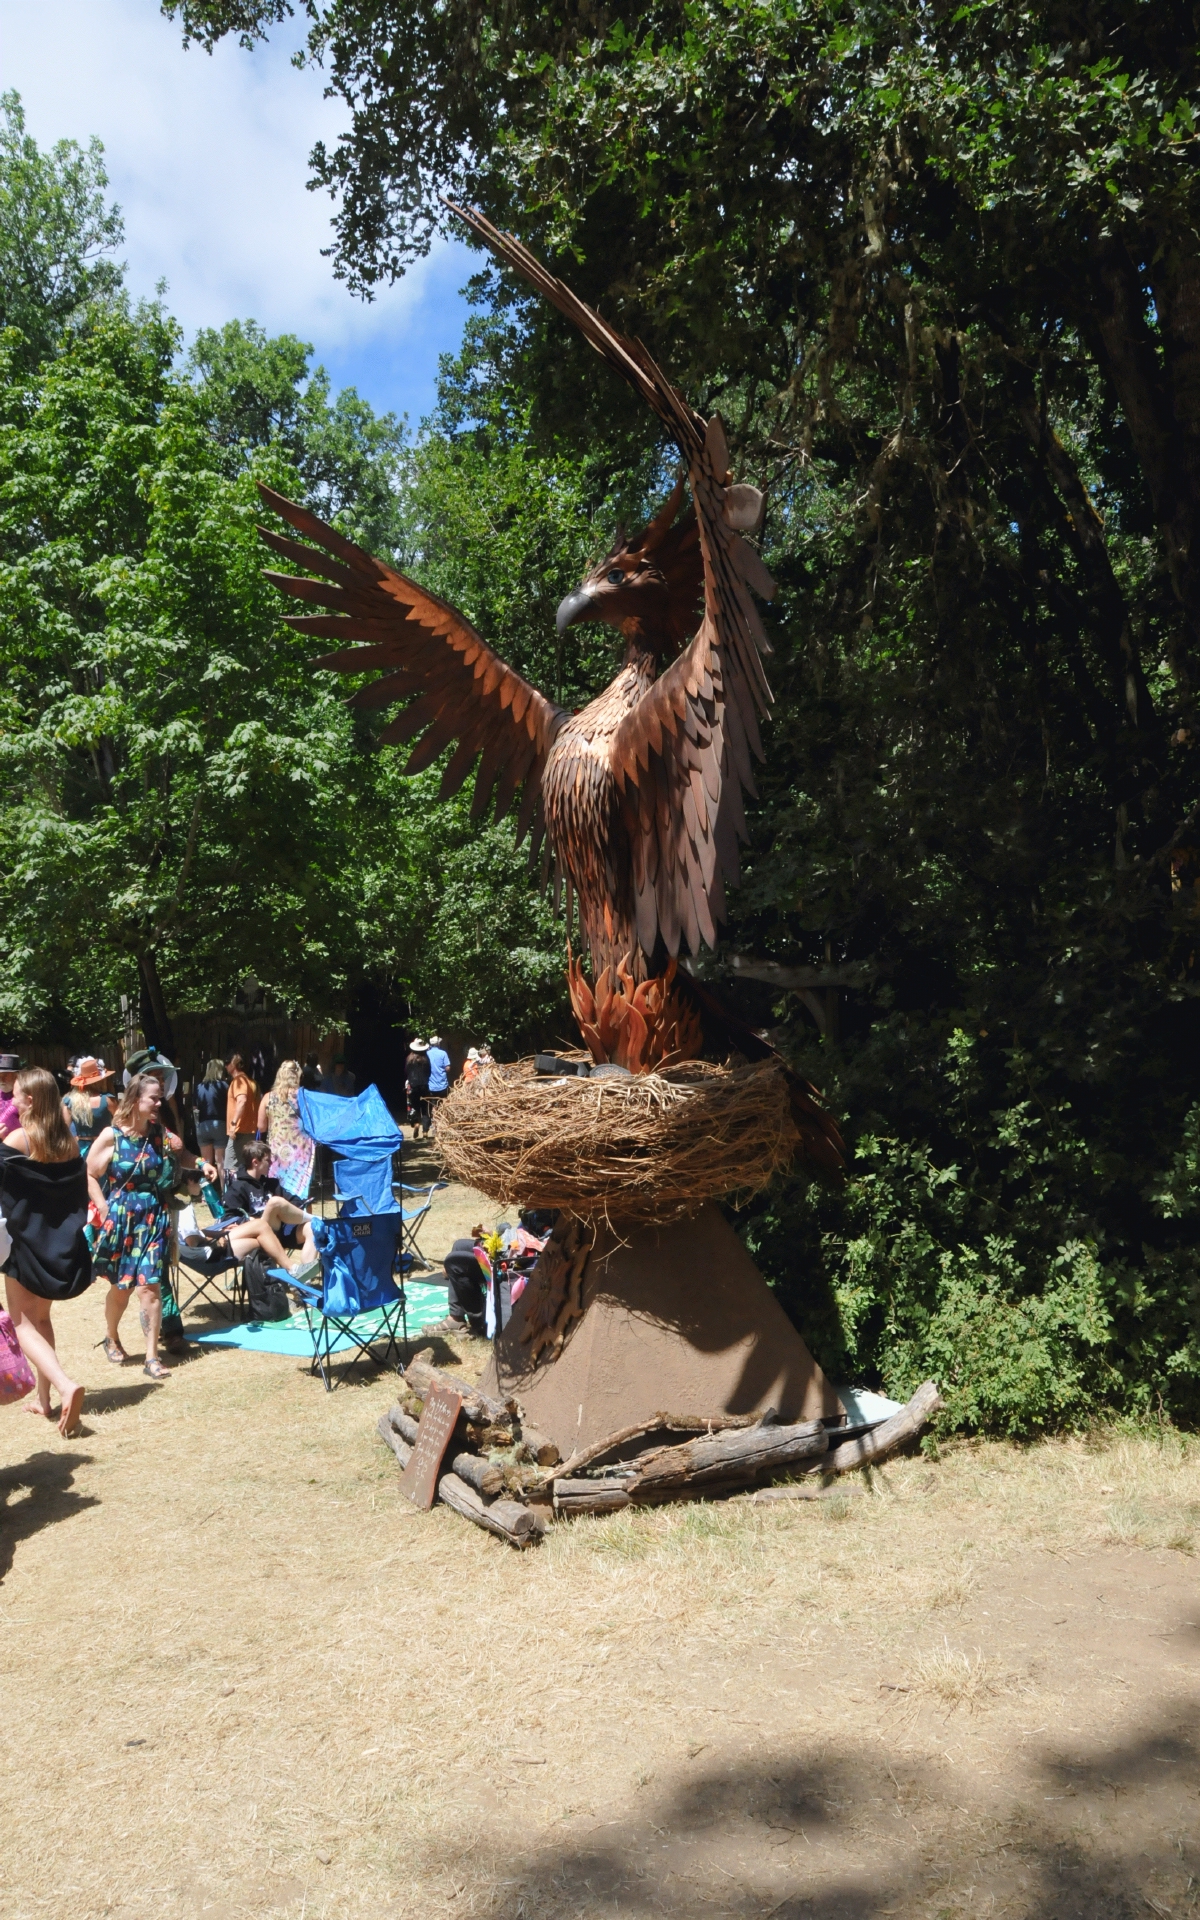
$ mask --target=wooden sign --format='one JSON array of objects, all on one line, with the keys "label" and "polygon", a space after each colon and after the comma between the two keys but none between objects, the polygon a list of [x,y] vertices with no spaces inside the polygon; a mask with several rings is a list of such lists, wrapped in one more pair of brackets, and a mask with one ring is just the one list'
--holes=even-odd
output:
[{"label": "wooden sign", "polygon": [[424,1400],[413,1452],[401,1475],[400,1490],[419,1510],[427,1511],[432,1507],[442,1463],[462,1406],[462,1395],[439,1384],[432,1384]]}]

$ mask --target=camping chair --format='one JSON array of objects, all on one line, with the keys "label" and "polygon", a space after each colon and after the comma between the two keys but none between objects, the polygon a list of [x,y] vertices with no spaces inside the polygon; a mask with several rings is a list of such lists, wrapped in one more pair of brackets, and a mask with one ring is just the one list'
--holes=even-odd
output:
[{"label": "camping chair", "polygon": [[[193,1248],[176,1241],[172,1283],[181,1316],[198,1298],[228,1316],[231,1324],[245,1313],[245,1290],[241,1264],[229,1245],[228,1234],[230,1227],[245,1216],[227,1209],[213,1184],[203,1179],[201,1186],[203,1198],[213,1218],[213,1226],[202,1231],[207,1246]],[[185,1301],[180,1283],[187,1279],[192,1288]]]},{"label": "camping chair", "polygon": [[402,1257],[428,1271],[432,1264],[423,1254],[417,1236],[429,1212],[434,1193],[445,1188],[449,1182],[436,1180],[426,1189],[409,1186],[402,1182],[393,1183],[393,1192],[398,1196],[406,1194],[417,1195],[418,1199],[415,1205],[405,1208],[401,1200],[401,1245]]},{"label": "camping chair", "polygon": [[[314,1232],[321,1263],[320,1281],[308,1281],[282,1269],[268,1270],[299,1296],[313,1347],[311,1374],[319,1372],[327,1392],[332,1390],[331,1364],[336,1354],[349,1352],[352,1359],[365,1354],[377,1367],[400,1366],[400,1341],[407,1348],[406,1292],[396,1276],[400,1213],[368,1214],[352,1201],[335,1220],[314,1221]],[[360,1316],[377,1311],[380,1318],[367,1329],[358,1324]],[[382,1357],[375,1349],[383,1344]]]}]

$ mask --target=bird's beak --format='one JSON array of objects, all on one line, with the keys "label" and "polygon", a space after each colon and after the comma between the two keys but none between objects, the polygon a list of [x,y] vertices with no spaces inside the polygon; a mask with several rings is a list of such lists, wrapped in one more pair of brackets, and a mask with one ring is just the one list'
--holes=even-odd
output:
[{"label": "bird's beak", "polygon": [[586,588],[580,587],[568,594],[558,606],[556,618],[556,631],[561,636],[569,626],[583,620],[597,617],[598,608],[595,596]]}]

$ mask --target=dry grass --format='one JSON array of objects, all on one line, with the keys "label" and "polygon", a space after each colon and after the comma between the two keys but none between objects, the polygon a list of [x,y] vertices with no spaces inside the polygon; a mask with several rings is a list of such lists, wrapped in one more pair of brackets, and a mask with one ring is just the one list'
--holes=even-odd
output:
[{"label": "dry grass", "polygon": [[918,1653],[912,1672],[912,1687],[950,1710],[960,1707],[976,1710],[1002,1693],[1012,1691],[1015,1683],[1012,1675],[1005,1673],[994,1659],[977,1648],[970,1652],[952,1648],[945,1637],[941,1645]]},{"label": "dry grass", "polygon": [[0,1417],[0,1628],[9,1706],[0,1782],[6,1849],[3,1920],[30,1920],[65,1904],[75,1920],[356,1920],[359,1915],[495,1915],[497,1920],[558,1920],[613,1915],[913,1914],[1116,1915],[1152,1899],[1185,1914],[1199,1777],[1194,1746],[1200,1637],[1194,1566],[1172,1543],[1196,1533],[1200,1450],[1171,1436],[1035,1446],[961,1445],[885,1467],[862,1499],[756,1507],[749,1499],[632,1512],[553,1527],[541,1550],[518,1556],[443,1509],[418,1517],[397,1497],[395,1464],[372,1433],[394,1384],[363,1373],[327,1397],[293,1360],[207,1351],[157,1389],[135,1370],[109,1371],[97,1351],[102,1301],[92,1294],[57,1314],[65,1356],[97,1390],[82,1439],[65,1445],[16,1408]]},{"label": "dry grass", "polygon": [[437,1145],[453,1178],[489,1193],[501,1206],[562,1207],[582,1218],[611,1217],[625,1223],[660,1222],[695,1211],[702,1202],[728,1193],[754,1194],[793,1161],[798,1143],[786,1080],[774,1061],[725,1068],[700,1061],[635,1076],[583,1079],[538,1077],[530,1060],[457,1084],[437,1115]]}]

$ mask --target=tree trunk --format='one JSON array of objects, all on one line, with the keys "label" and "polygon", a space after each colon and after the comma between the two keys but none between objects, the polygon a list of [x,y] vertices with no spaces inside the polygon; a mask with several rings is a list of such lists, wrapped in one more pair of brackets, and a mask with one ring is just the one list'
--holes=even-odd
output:
[{"label": "tree trunk", "polygon": [[156,1047],[169,1059],[174,1059],[174,1040],[170,1021],[153,950],[149,949],[137,957],[141,987],[140,1002],[140,1022],[148,1043]]}]

